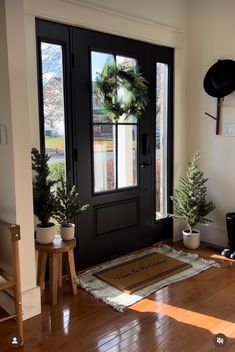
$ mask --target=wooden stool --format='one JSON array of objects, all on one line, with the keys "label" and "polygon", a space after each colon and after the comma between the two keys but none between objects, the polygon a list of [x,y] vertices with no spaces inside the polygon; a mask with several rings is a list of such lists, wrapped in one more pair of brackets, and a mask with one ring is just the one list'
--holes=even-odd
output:
[{"label": "wooden stool", "polygon": [[62,287],[62,255],[64,254],[66,262],[68,276],[70,283],[72,295],[77,295],[77,286],[76,281],[77,279],[75,270],[74,259],[74,255],[73,250],[76,245],[76,239],[68,241],[64,241],[60,238],[56,238],[51,244],[40,244],[35,241],[35,247],[38,252],[38,261],[37,284],[41,289],[41,294],[43,294],[45,275],[47,259],[49,256],[49,276],[50,298],[50,302],[53,306],[57,304],[58,292],[58,287]]}]

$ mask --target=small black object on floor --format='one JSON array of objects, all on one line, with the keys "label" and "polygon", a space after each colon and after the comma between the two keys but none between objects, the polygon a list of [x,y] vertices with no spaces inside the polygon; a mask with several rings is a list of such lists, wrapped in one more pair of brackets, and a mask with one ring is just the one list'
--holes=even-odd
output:
[{"label": "small black object on floor", "polygon": [[227,233],[228,237],[228,247],[224,249],[221,253],[221,255],[227,258],[234,259],[235,259],[235,213],[227,213],[226,216]]}]

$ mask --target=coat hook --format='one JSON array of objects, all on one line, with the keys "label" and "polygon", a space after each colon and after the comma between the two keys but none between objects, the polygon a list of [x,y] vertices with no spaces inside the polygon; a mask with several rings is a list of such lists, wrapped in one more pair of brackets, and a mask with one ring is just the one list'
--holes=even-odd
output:
[{"label": "coat hook", "polygon": [[216,119],[216,135],[219,135],[220,129],[220,119],[221,107],[224,100],[224,98],[222,98],[218,97],[217,100],[217,110],[216,117],[206,112],[204,113],[208,116],[214,119],[215,121]]}]

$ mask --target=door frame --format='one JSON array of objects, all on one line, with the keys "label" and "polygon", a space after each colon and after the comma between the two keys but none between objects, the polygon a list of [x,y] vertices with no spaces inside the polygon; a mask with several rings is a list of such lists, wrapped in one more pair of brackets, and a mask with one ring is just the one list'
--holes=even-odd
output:
[{"label": "door frame", "polygon": [[[63,45],[64,65],[64,72],[65,78],[64,83],[65,115],[65,121],[66,135],[72,136],[72,138],[66,138],[66,167],[67,175],[75,185],[76,181],[79,176],[77,172],[77,168],[72,166],[76,163],[78,157],[76,145],[76,138],[75,112],[72,108],[75,104],[75,97],[72,93],[75,87],[72,79],[74,67],[76,64],[76,59],[72,45],[73,36],[72,33],[73,29],[91,32],[112,37],[116,37],[122,40],[127,40],[144,45],[150,49],[150,54],[153,61],[157,54],[158,57],[157,62],[165,62],[169,59],[162,51],[163,47],[157,45],[141,42],[137,40],[124,38],[113,35],[76,27],[56,23],[44,20],[37,20],[37,27],[38,72],[40,77],[41,68],[39,50],[40,41],[44,40],[53,43]],[[173,75],[174,53],[172,48],[163,48],[170,52],[170,59],[168,102],[168,149],[170,152],[170,156],[168,159],[168,194],[172,194],[173,186]],[[172,237],[172,219],[167,218],[156,220],[155,215],[155,164],[152,168],[151,187],[152,200],[151,225],[154,234],[157,235],[153,237],[153,242],[160,241],[166,237],[158,235],[166,228]],[[44,130],[44,126],[42,100],[43,96],[42,91],[42,86],[38,78],[39,91],[40,137],[41,145],[41,149],[45,151]],[[155,119],[152,118],[151,151],[151,160],[155,162]],[[149,108],[151,117],[156,109],[154,91],[152,90],[151,102]],[[156,85],[156,71],[155,75],[149,79],[150,83]],[[168,196],[168,207],[172,204]],[[95,194],[95,198],[103,195],[101,194]],[[93,172],[93,165],[90,165],[91,172]],[[90,148],[91,152],[94,149]],[[50,29],[54,27],[53,31]]]}]

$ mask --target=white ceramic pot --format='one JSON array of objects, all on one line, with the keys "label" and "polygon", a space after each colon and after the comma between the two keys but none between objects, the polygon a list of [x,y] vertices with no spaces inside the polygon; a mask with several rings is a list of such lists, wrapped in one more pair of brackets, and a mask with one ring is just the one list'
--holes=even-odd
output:
[{"label": "white ceramic pot", "polygon": [[189,230],[184,230],[182,231],[183,235],[183,243],[186,248],[193,249],[197,249],[199,247],[200,243],[200,231],[194,229],[192,233],[189,233]]},{"label": "white ceramic pot", "polygon": [[53,242],[56,234],[56,227],[54,223],[48,223],[52,226],[44,227],[42,227],[41,224],[37,224],[36,227],[36,239],[38,243],[43,244],[49,244]]},{"label": "white ceramic pot", "polygon": [[70,240],[74,239],[75,231],[75,224],[71,223],[69,223],[68,226],[61,226],[60,230],[61,236],[62,239],[66,241],[66,240]]}]

